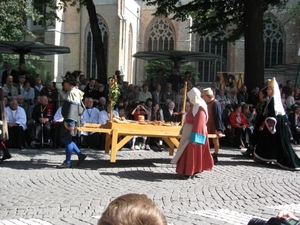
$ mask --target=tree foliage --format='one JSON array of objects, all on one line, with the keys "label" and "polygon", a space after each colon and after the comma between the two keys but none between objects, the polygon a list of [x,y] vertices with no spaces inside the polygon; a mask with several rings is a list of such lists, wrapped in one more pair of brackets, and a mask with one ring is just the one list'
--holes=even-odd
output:
[{"label": "tree foliage", "polygon": [[78,12],[79,12],[82,6],[86,6],[89,15],[94,42],[95,55],[97,59],[98,73],[102,75],[99,78],[102,83],[107,83],[107,76],[105,60],[104,48],[101,37],[101,31],[98,26],[97,16],[93,0],[62,0],[58,1],[54,0],[0,0],[0,40],[9,41],[19,41],[23,40],[25,36],[29,35],[34,36],[27,25],[27,21],[31,20],[34,22],[38,22],[46,29],[50,26],[54,26],[56,21],[64,21],[58,16],[57,12],[62,10],[64,12],[70,7],[76,7]]}]

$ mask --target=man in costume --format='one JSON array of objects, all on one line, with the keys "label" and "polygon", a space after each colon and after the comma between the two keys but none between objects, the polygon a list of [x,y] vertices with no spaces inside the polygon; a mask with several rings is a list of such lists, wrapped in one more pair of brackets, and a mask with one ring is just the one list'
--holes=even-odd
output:
[{"label": "man in costume", "polygon": [[78,157],[77,167],[85,160],[87,156],[80,151],[76,144],[72,141],[72,137],[77,135],[77,130],[76,128],[80,122],[80,118],[85,108],[82,102],[83,97],[84,93],[78,88],[78,84],[75,73],[64,76],[63,88],[67,91],[67,97],[63,103],[61,113],[64,119],[64,125],[61,131],[61,141],[64,143],[66,152],[66,158],[62,164],[56,167],[59,169],[68,168],[72,168],[71,161],[71,156],[74,150]]},{"label": "man in costume", "polygon": [[212,88],[204,88],[202,94],[203,98],[207,104],[208,114],[208,120],[207,125],[208,133],[211,134],[216,134],[217,136],[218,137],[212,139],[214,146],[214,151],[213,156],[212,154],[215,163],[219,162],[218,161],[219,143],[219,138],[222,137],[223,130],[222,115],[222,111],[220,103],[216,100],[212,90],[210,89]]},{"label": "man in costume", "polygon": [[25,144],[24,131],[27,127],[26,126],[27,119],[25,111],[22,107],[18,106],[18,103],[16,99],[12,99],[10,102],[9,106],[5,109],[7,120],[9,137],[10,137],[8,141],[6,141],[6,146],[9,147],[17,147],[22,149],[23,148]]},{"label": "man in costume", "polygon": [[198,173],[200,173],[204,170],[212,170],[214,164],[213,159],[210,153],[210,148],[208,138],[208,134],[206,125],[208,116],[207,110],[207,106],[205,102],[201,97],[200,91],[196,88],[192,88],[187,94],[187,95],[192,106],[186,115],[186,121],[182,129],[182,136],[175,157],[170,161],[177,164],[176,171],[179,175],[180,173],[182,179],[187,179],[196,177]]}]

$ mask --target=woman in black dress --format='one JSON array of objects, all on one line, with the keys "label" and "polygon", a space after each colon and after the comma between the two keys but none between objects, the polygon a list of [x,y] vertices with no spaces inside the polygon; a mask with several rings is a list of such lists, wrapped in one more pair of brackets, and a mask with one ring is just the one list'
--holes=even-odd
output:
[{"label": "woman in black dress", "polygon": [[254,160],[260,162],[272,162],[276,164],[285,169],[294,170],[300,170],[300,160],[291,146],[289,138],[289,134],[284,120],[285,112],[282,104],[281,99],[279,88],[275,78],[273,76],[272,80],[268,80],[268,87],[267,92],[269,99],[263,113],[264,119],[264,123],[260,124],[257,124],[261,133],[260,133],[254,153]]}]

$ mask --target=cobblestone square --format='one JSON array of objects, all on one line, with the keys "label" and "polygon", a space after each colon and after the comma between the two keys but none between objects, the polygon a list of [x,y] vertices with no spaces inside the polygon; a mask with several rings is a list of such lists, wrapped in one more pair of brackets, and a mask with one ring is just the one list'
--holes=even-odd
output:
[{"label": "cobblestone square", "polygon": [[[253,216],[265,219],[275,215],[279,210],[290,210],[300,217],[300,194],[299,190],[300,182],[300,172],[284,170],[274,165],[254,163],[252,159],[242,156],[240,150],[224,147],[220,149],[219,161],[211,172],[204,171],[199,178],[187,180],[181,180],[175,172],[175,166],[169,163],[171,158],[166,149],[164,152],[124,149],[118,152],[116,163],[109,163],[109,155],[104,154],[104,151],[88,149],[83,149],[83,153],[88,155],[87,159],[78,167],[76,166],[77,156],[73,154],[73,169],[56,169],[55,166],[61,164],[64,159],[64,149],[11,149],[13,158],[0,164],[1,174],[0,178],[1,186],[0,202],[1,206],[0,215],[0,224],[43,224],[47,225],[82,224],[97,224],[97,220],[110,201],[123,194],[130,193],[142,193],[153,199],[166,216],[169,224],[177,225],[186,224],[246,224]],[[299,156],[300,147],[294,146]]]}]

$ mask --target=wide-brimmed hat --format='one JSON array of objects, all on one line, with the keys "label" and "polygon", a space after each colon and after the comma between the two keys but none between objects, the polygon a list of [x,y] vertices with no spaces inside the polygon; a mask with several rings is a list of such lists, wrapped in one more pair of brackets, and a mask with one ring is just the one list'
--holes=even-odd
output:
[{"label": "wide-brimmed hat", "polygon": [[67,75],[63,77],[63,81],[68,83],[73,86],[77,86],[78,85],[78,81],[77,81],[76,77],[75,77],[71,74],[67,74]]},{"label": "wide-brimmed hat", "polygon": [[212,89],[210,88],[206,88],[202,90],[202,95],[205,96],[213,96],[214,95]]}]

